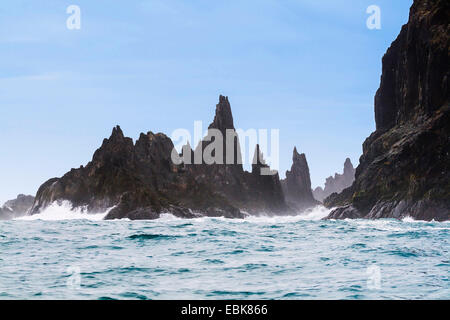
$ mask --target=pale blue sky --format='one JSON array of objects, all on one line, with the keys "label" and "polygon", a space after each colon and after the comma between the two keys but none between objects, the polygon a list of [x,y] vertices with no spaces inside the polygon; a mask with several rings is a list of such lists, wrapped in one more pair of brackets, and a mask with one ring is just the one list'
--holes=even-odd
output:
[{"label": "pale blue sky", "polygon": [[[119,123],[126,135],[136,139],[140,132],[154,131],[169,134],[178,127],[193,130],[194,120],[203,120],[205,126],[212,121],[219,93],[230,97],[236,127],[244,129],[255,128],[280,128],[282,176],[290,166],[293,146],[306,153],[310,168],[313,186],[322,185],[326,177],[342,169],[345,158],[349,157],[357,166],[363,141],[374,129],[373,98],[379,83],[382,56],[407,20],[411,0],[288,0],[222,1],[200,0],[181,1],[171,0],[123,1],[101,0],[6,0],[0,4],[0,148],[0,203],[21,193],[34,194],[41,183],[87,163],[104,138],[109,136],[113,126]],[[382,30],[369,30],[366,26],[366,8],[373,3],[381,8]],[[66,9],[71,3],[81,7],[81,30],[67,30],[66,25]]]}]

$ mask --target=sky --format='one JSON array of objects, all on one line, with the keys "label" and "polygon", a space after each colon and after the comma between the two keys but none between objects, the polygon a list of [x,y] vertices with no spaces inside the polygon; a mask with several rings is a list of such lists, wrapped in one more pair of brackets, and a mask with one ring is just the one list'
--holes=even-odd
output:
[{"label": "sky", "polygon": [[[213,119],[219,94],[229,96],[236,129],[280,129],[280,175],[290,168],[293,147],[306,154],[313,187],[323,185],[326,177],[342,171],[345,159],[349,157],[355,166],[359,163],[363,141],[375,129],[373,100],[380,81],[382,56],[407,20],[412,0],[256,0],[252,1],[170,0],[133,0],[123,1],[101,0],[7,0],[0,4],[0,204],[20,193],[34,195],[41,184],[50,178],[59,176],[90,161],[94,152],[109,135],[115,125],[120,125],[125,135],[137,140],[140,132],[163,132],[170,136],[175,129],[185,128],[193,132],[194,121],[203,121],[205,128]],[[370,15],[365,11],[371,4],[381,8],[381,29],[368,29],[366,22]],[[81,11],[80,29],[68,29],[66,23],[70,15],[65,10],[71,5],[78,5]]]}]

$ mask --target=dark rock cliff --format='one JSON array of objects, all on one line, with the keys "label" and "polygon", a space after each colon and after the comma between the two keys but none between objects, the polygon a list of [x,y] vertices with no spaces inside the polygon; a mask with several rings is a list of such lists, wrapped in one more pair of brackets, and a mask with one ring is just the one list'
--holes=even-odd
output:
[{"label": "dark rock cliff", "polygon": [[345,189],[351,186],[355,179],[355,170],[349,158],[347,158],[344,164],[344,169],[342,174],[335,173],[334,177],[331,176],[327,178],[325,184],[325,188],[317,187],[313,192],[314,198],[319,201],[322,201],[329,196],[334,193],[340,193]]},{"label": "dark rock cliff", "polygon": [[[171,213],[179,217],[190,218],[201,215],[214,216],[223,216],[231,218],[242,218],[245,211],[251,213],[263,212],[280,213],[287,211],[278,175],[266,176],[244,171],[241,164],[236,160],[240,158],[239,139],[235,137],[231,150],[235,152],[232,163],[225,164],[228,149],[223,154],[223,164],[206,164],[202,159],[200,164],[185,161],[175,165],[171,157],[174,146],[171,140],[163,134],[149,132],[141,135],[134,145],[132,139],[124,136],[122,130],[118,126],[113,129],[110,139],[105,139],[101,147],[95,152],[91,162],[77,169],[73,169],[62,177],[49,180],[39,188],[31,213],[35,214],[40,212],[54,201],[69,200],[74,207],[84,207],[89,212],[102,212],[112,207],[105,219],[127,218],[134,219],[154,219],[159,217],[161,213]],[[217,129],[225,135],[227,130],[234,131],[233,119],[229,102],[227,97],[220,96],[214,120],[208,129]],[[196,151],[203,151],[215,141],[213,134],[208,134],[197,147]],[[188,145],[183,148],[182,156],[194,156],[195,152]]]},{"label": "dark rock cliff", "polygon": [[363,149],[354,184],[339,195],[335,194],[325,200],[325,204],[330,207],[341,206],[332,212],[328,218],[402,218],[408,216],[422,220],[450,220],[450,104],[449,100],[450,62],[450,2],[446,0],[415,0],[411,8],[409,20],[383,58],[382,74],[380,87],[375,96],[375,109],[376,131],[364,142]]},{"label": "dark rock cliff", "polygon": [[305,154],[299,154],[296,148],[294,148],[293,155],[293,163],[291,167],[291,170],[286,172],[286,179],[282,181],[282,184],[286,200],[289,205],[299,210],[304,210],[315,206],[320,203],[314,199],[311,187],[310,173]]}]

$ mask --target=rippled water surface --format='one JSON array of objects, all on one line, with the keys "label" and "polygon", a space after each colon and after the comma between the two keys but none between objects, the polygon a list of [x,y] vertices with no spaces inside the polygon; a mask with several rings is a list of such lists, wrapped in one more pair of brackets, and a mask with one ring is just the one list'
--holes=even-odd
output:
[{"label": "rippled water surface", "polygon": [[66,220],[45,219],[0,221],[0,299],[254,299],[450,299],[449,273],[450,269],[449,242],[450,223],[435,223],[387,220],[371,221],[320,221],[325,210],[317,210],[308,216],[286,217],[262,217],[243,220],[231,220],[219,218],[205,218],[182,220],[169,216],[153,221],[102,221],[100,216],[92,216],[85,220],[81,214],[74,214]]}]

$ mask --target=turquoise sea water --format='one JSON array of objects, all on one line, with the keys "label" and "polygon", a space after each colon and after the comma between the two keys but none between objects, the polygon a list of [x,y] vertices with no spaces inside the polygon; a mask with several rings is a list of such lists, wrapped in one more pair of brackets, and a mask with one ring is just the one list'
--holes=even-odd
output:
[{"label": "turquoise sea water", "polygon": [[264,217],[233,220],[218,218],[178,219],[168,215],[156,221],[101,221],[102,215],[67,214],[57,213],[33,217],[28,220],[0,221],[0,299],[450,299],[450,272],[450,223],[420,222],[387,220],[319,221],[327,213],[325,209],[318,209],[307,215],[292,217]]}]

